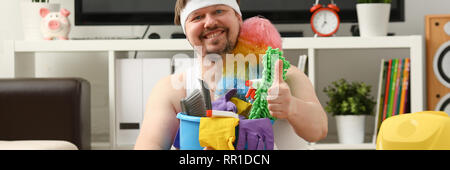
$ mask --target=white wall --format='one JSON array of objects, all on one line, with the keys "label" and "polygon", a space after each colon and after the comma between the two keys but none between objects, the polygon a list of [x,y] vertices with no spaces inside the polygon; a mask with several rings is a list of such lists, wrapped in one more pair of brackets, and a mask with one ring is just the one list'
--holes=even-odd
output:
[{"label": "white wall", "polygon": [[[36,54],[36,75],[43,77],[66,76],[77,76],[82,77],[90,81],[92,93],[92,124],[93,140],[107,140],[109,129],[108,120],[109,118],[107,96],[108,91],[107,82],[107,71],[106,54],[98,53],[68,54],[64,53],[56,54]],[[405,22],[393,23],[389,24],[389,32],[394,32],[398,35],[424,34],[424,16],[427,14],[441,14],[450,13],[448,9],[450,5],[450,1],[446,0],[406,0]],[[18,40],[23,39],[19,14],[19,1],[15,0],[0,0],[0,21],[2,25],[0,28],[0,58],[3,54],[3,44],[2,40]],[[74,26],[69,37],[91,37],[112,36],[141,36],[146,26]],[[296,24],[292,25],[278,25],[277,28],[287,31],[298,30],[303,30],[305,36],[312,36],[312,32],[309,24]],[[151,26],[149,32],[159,32],[162,38],[168,38],[173,31],[181,31],[179,27],[169,26]],[[60,2],[64,8],[74,12],[74,0],[53,0],[50,2]],[[336,36],[349,36],[351,24],[342,24]],[[72,13],[69,18],[74,22],[74,16]]]},{"label": "white wall", "polygon": [[[22,39],[23,36],[21,32],[17,31],[16,30],[20,24],[19,25],[20,20],[17,20],[19,19],[7,14],[15,13],[17,14],[18,9],[18,5],[13,5],[15,1],[9,0],[0,0],[0,12],[0,23],[2,23],[0,27],[0,57],[2,57],[3,53],[3,44],[4,46],[3,40],[7,40]],[[0,73],[5,71],[0,66]]]}]

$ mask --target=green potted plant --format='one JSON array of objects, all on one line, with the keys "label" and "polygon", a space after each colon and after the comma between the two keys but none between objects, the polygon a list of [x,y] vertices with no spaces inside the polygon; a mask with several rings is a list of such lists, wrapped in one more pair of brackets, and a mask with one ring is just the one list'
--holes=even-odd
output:
[{"label": "green potted plant", "polygon": [[375,103],[374,98],[370,96],[371,86],[366,84],[362,82],[355,82],[349,83],[344,79],[339,79],[341,80],[331,82],[333,83],[322,90],[324,91],[329,98],[329,100],[325,109],[327,112],[332,114],[336,119],[338,135],[340,143],[348,144],[352,144],[363,143],[364,139],[365,125],[365,117],[368,115],[373,115]]},{"label": "green potted plant", "polygon": [[26,40],[42,40],[43,38],[41,34],[40,25],[41,27],[41,23],[40,9],[42,8],[46,8],[50,10],[51,11],[59,11],[60,7],[60,3],[50,3],[50,0],[24,0],[20,3],[21,13],[22,24],[24,36],[25,41]]},{"label": "green potted plant", "polygon": [[358,0],[356,6],[360,35],[362,37],[385,36],[387,35],[388,26],[390,13],[391,4],[391,0]]}]

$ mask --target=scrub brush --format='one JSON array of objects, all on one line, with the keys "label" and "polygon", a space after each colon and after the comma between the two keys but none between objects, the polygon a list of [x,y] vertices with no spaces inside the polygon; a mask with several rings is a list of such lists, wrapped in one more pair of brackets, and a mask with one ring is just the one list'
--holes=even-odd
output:
[{"label": "scrub brush", "polygon": [[196,89],[188,96],[180,101],[182,112],[183,113],[192,116],[198,116],[205,117],[206,115],[206,110],[211,110],[212,107],[210,93],[207,87],[206,83],[203,82],[205,81],[200,80],[201,89]]}]

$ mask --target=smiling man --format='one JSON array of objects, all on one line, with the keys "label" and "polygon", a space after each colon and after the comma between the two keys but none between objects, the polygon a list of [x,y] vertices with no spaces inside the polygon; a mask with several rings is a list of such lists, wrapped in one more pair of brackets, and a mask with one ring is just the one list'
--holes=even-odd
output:
[{"label": "smiling man", "polygon": [[192,46],[198,46],[205,47],[201,54],[211,54],[213,53],[222,55],[231,52],[236,45],[242,21],[240,10],[235,10],[240,7],[235,3],[228,2],[233,0],[208,1],[192,0],[190,1],[177,1],[175,12],[175,23],[182,26],[188,40]]},{"label": "smiling man", "polygon": [[[188,41],[193,47],[199,61],[199,71],[188,70],[184,73],[171,75],[161,80],[156,84],[151,93],[146,106],[146,111],[140,133],[134,149],[170,149],[176,135],[179,125],[179,121],[176,117],[177,113],[181,112],[180,100],[189,95],[196,86],[192,83],[199,77],[204,79],[210,88],[213,100],[216,88],[224,88],[216,85],[219,81],[222,71],[217,72],[217,65],[221,66],[226,60],[226,54],[228,54],[236,47],[242,22],[242,15],[239,8],[239,0],[177,0],[175,10],[175,24],[181,25]],[[281,119],[286,119],[294,129],[297,135],[310,142],[314,142],[324,138],[327,133],[327,117],[317,98],[311,83],[304,73],[295,67],[288,69],[286,80],[280,79],[282,62],[277,61],[275,73],[277,77],[275,82],[269,90],[268,97],[268,107],[271,114],[275,117]],[[220,59],[204,59],[211,55],[216,56]],[[214,78],[209,79],[204,77],[209,73],[212,73]]]}]

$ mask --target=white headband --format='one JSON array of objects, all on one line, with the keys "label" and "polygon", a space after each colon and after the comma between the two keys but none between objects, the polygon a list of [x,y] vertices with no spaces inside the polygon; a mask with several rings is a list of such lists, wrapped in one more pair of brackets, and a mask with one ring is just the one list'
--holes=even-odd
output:
[{"label": "white headband", "polygon": [[186,33],[185,28],[185,23],[187,19],[188,16],[193,12],[198,9],[214,5],[218,5],[220,4],[229,6],[235,10],[238,14],[242,16],[238,3],[237,4],[236,0],[188,0],[188,1],[185,7],[181,12],[180,19],[181,25],[184,32],[185,33]]}]

